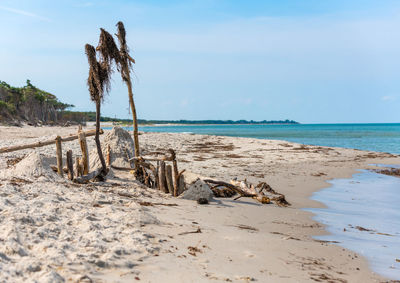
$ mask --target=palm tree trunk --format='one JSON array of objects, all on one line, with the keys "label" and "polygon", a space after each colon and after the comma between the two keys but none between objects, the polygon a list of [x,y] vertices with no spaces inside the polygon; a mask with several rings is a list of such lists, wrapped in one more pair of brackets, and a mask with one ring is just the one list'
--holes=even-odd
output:
[{"label": "palm tree trunk", "polygon": [[106,164],[103,155],[100,143],[99,133],[100,131],[100,110],[101,102],[102,101],[98,100],[96,102],[96,129],[95,140],[100,161],[101,161],[102,169],[102,175],[105,176],[106,176],[107,172]]},{"label": "palm tree trunk", "polygon": [[128,89],[129,101],[132,113],[133,123],[134,146],[135,156],[135,157],[139,157],[140,156],[139,149],[138,128],[137,117],[136,110],[133,98],[132,85],[129,74],[129,70],[127,66],[125,66],[126,70],[127,78],[126,82]]}]

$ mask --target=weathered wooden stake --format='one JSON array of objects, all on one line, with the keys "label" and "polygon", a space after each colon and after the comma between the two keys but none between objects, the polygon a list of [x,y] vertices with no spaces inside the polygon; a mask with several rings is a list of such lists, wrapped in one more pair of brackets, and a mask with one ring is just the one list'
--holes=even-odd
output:
[{"label": "weathered wooden stake", "polygon": [[177,161],[175,159],[172,161],[173,167],[173,171],[174,191],[173,196],[176,197],[178,196],[179,178],[178,168],[177,165]]},{"label": "weathered wooden stake", "polygon": [[63,177],[63,168],[62,155],[62,151],[61,138],[62,137],[58,136],[56,138],[56,145],[57,163],[57,171],[59,176]]},{"label": "weathered wooden stake", "polygon": [[73,160],[72,154],[72,150],[68,150],[67,153],[67,159],[66,157],[68,172],[68,178],[71,180],[75,179],[74,178]]},{"label": "weathered wooden stake", "polygon": [[167,165],[166,168],[166,178],[168,190],[171,195],[175,194],[174,193],[173,181],[172,174],[172,169],[171,165]]},{"label": "weathered wooden stake", "polygon": [[168,191],[166,180],[165,171],[165,163],[164,161],[160,161],[159,179],[159,189],[163,192],[167,193]]},{"label": "weathered wooden stake", "polygon": [[77,177],[81,176],[80,168],[80,164],[79,159],[80,161],[79,157],[76,157],[75,162],[76,173]]},{"label": "weathered wooden stake", "polygon": [[159,188],[159,176],[160,168],[159,163],[161,162],[157,161],[157,165],[156,167],[154,179],[155,179],[155,188]]},{"label": "weathered wooden stake", "polygon": [[89,156],[87,144],[86,137],[85,133],[81,130],[79,130],[78,133],[78,137],[82,153],[82,161],[81,159],[83,166],[83,175],[87,175],[89,172]]}]

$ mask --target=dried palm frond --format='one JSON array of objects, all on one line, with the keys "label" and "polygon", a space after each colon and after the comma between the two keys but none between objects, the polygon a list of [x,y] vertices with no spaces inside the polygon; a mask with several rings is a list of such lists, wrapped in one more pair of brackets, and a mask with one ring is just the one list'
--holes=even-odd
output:
[{"label": "dried palm frond", "polygon": [[112,35],[102,28],[101,29],[99,43],[96,49],[99,53],[100,59],[101,64],[104,64],[104,67],[107,67],[109,73],[112,73],[112,68],[113,60],[116,65],[118,70],[120,69],[121,62],[121,58],[119,50],[116,44]]},{"label": "dried palm frond", "polygon": [[122,78],[124,81],[128,81],[130,77],[129,72],[132,68],[132,63],[135,63],[135,61],[129,54],[129,49],[126,42],[126,32],[124,26],[124,25],[121,21],[117,23],[117,27],[118,31],[117,35],[119,42],[120,47],[121,65],[122,66],[120,71],[121,73]]},{"label": "dried palm frond", "polygon": [[85,52],[87,56],[89,65],[89,74],[87,82],[92,101],[102,101],[104,97],[104,92],[109,92],[110,88],[111,73],[109,67],[105,62],[101,63],[98,62],[96,56],[96,50],[92,45],[86,44],[85,47]]}]

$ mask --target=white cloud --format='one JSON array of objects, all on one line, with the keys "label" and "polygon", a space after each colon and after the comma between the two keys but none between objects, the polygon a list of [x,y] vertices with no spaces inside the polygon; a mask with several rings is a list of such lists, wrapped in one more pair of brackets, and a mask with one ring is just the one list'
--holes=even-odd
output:
[{"label": "white cloud", "polygon": [[34,18],[38,19],[42,21],[51,22],[51,19],[44,17],[41,16],[30,12],[18,9],[16,9],[8,7],[0,6],[0,10],[2,10],[17,14]]},{"label": "white cloud", "polygon": [[395,98],[397,97],[388,95],[386,96],[381,97],[381,100],[384,101],[393,101],[397,99]]}]

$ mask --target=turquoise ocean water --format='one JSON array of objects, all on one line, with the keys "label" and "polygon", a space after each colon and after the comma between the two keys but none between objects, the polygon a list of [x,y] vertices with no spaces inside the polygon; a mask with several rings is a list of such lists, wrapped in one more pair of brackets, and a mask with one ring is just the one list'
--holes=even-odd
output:
[{"label": "turquoise ocean water", "polygon": [[[327,208],[317,209],[305,209],[314,213],[314,219],[326,225],[326,229],[331,234],[318,237],[325,240],[337,241],[340,246],[347,248],[363,255],[368,259],[372,270],[391,279],[400,279],[400,247],[400,178],[382,175],[366,170],[362,170],[350,179],[343,179],[331,180],[325,189],[314,193],[312,198],[325,204]],[[400,123],[395,124],[316,124],[284,125],[198,125],[176,126],[151,126],[139,127],[139,130],[147,132],[184,132],[188,133],[283,140],[312,145],[341,147],[400,154]],[[365,227],[369,231],[359,231],[356,226]]]},{"label": "turquoise ocean water", "polygon": [[147,126],[139,127],[139,130],[147,132],[189,132],[199,134],[217,135],[237,137],[245,137],[265,139],[285,140],[299,143],[315,145],[354,148],[359,149],[400,154],[400,123],[395,124],[310,124],[288,125],[201,125],[157,126]]}]

